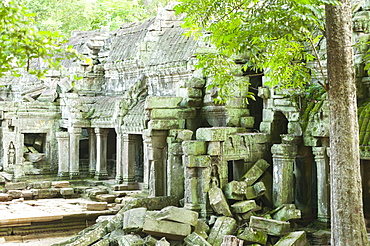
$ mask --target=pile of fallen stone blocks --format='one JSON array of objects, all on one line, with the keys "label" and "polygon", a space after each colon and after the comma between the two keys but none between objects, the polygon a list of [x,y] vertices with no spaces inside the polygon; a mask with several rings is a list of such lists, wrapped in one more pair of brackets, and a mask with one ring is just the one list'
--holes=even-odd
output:
[{"label": "pile of fallen stone blocks", "polygon": [[172,245],[207,246],[211,245],[220,246],[264,245],[295,246],[308,245],[305,231],[294,231],[293,226],[290,221],[301,218],[301,211],[297,209],[294,204],[284,204],[273,210],[267,209],[260,198],[265,195],[266,188],[261,180],[261,177],[269,165],[265,160],[258,160],[243,177],[241,181],[231,181],[222,190],[214,184],[208,192],[210,204],[215,213],[208,218],[200,218],[199,213],[178,206],[176,200],[169,202],[159,202],[158,198],[165,200],[170,197],[161,197],[125,200],[125,205],[116,215],[99,217],[95,225],[80,232],[78,236],[57,245],[95,245],[99,246],[106,245],[146,245],[153,246]]},{"label": "pile of fallen stone blocks", "polygon": [[[127,206],[115,215],[99,217],[96,224],[80,232],[79,235],[64,242],[53,245],[58,246],[65,245],[72,246],[97,245],[95,246],[124,245],[130,246],[137,245],[162,246],[177,245],[204,246],[217,245],[224,246],[255,245],[278,245],[282,246],[295,245],[308,245],[306,239],[305,232],[301,231],[292,232],[289,223],[261,217],[252,216],[249,227],[241,229],[234,218],[225,216],[218,217],[213,221],[211,226],[197,216],[200,216],[197,212],[173,206],[168,206],[160,210],[150,211],[144,207],[127,209]],[[276,237],[283,236],[280,240],[276,239],[275,244],[271,244],[268,240],[269,235]]]},{"label": "pile of fallen stone blocks", "polygon": [[72,198],[77,196],[74,190],[70,185],[68,181],[57,181],[53,182],[49,181],[42,181],[40,182],[34,182],[30,183],[22,182],[5,182],[4,189],[0,193],[0,202],[11,201],[15,199],[26,200],[40,199],[59,198]]},{"label": "pile of fallen stone blocks", "polygon": [[[271,203],[271,190],[267,189],[263,181],[264,174],[270,165],[265,160],[260,159],[243,175],[240,181],[232,181],[226,184],[222,190],[214,185],[208,192],[211,206],[216,213],[224,216],[217,219],[214,227],[221,223],[224,231],[227,228],[227,233],[221,236],[211,245],[239,245],[238,243],[246,245],[304,245],[307,243],[305,231],[292,232],[292,226],[289,221],[301,218],[301,211],[297,209],[294,204],[283,204],[274,210],[270,210]],[[236,238],[229,237],[236,235]]]},{"label": "pile of fallen stone blocks", "polygon": [[4,182],[4,189],[0,190],[0,202],[8,202],[13,201],[13,202],[29,200],[60,198],[85,198],[80,203],[86,210],[93,211],[101,211],[113,208],[129,197],[139,193],[141,191],[135,190],[129,190],[130,187],[118,184],[110,186],[100,185],[93,186],[92,185],[72,187],[69,181],[37,181],[33,182]]},{"label": "pile of fallen stone blocks", "polygon": [[[4,189],[0,193],[0,202],[3,202],[19,200],[19,201],[24,200],[48,199],[55,198],[76,198],[81,197],[81,194],[85,194],[89,191],[91,191],[91,196],[95,198],[100,196],[98,194],[102,194],[101,199],[97,199],[98,202],[112,203],[116,197],[115,195],[109,196],[108,191],[108,187],[102,187],[91,189],[88,187],[80,188],[82,187],[71,187],[70,182],[68,181],[38,181],[29,183],[25,182],[5,182]],[[101,192],[97,192],[98,189]]]}]

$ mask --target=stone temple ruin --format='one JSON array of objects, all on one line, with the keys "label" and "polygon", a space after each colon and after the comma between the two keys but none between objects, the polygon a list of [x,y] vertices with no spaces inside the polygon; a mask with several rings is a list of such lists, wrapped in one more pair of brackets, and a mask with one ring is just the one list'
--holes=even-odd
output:
[{"label": "stone temple ruin", "polygon": [[[249,90],[259,95],[257,100],[246,103],[246,93],[236,90],[233,97],[223,104],[215,104],[218,90],[206,88],[212,78],[206,78],[193,66],[197,63],[196,54],[210,52],[214,50],[207,43],[183,35],[184,31],[180,26],[182,16],[176,16],[170,5],[159,11],[157,16],[142,23],[132,23],[112,32],[104,30],[75,33],[68,43],[89,59],[72,61],[65,60],[61,71],[51,71],[46,78],[39,80],[31,76],[2,79],[0,90],[0,138],[2,145],[0,149],[1,181],[6,187],[0,195],[0,200],[65,197],[87,192],[89,197],[107,202],[108,197],[117,203],[121,209],[117,214],[100,218],[97,223],[63,245],[112,245],[113,240],[122,245],[171,245],[209,245],[243,245],[243,241],[255,245],[305,245],[307,231],[292,229],[295,225],[317,221],[323,226],[330,224],[329,173],[329,151],[328,110],[325,94],[319,93],[315,100],[303,102],[283,91],[279,91],[266,87],[262,76],[247,77],[241,74],[239,79],[249,80],[251,84]],[[370,78],[364,70],[363,55],[368,47],[359,45],[356,49],[356,80],[358,86],[360,134],[365,216],[370,216],[370,189],[369,185],[370,159],[368,122]],[[370,5],[365,4],[354,7],[354,35],[356,42],[369,40],[368,26]],[[75,183],[86,181],[100,185],[111,184],[103,193],[101,186],[89,190],[65,189],[43,182],[38,186],[34,179]],[[318,231],[309,235],[312,244],[328,244],[328,231]],[[129,190],[138,190],[140,195],[130,200],[120,197],[127,194]],[[319,43],[321,56],[325,57],[325,39]],[[6,236],[9,230],[0,230],[0,236]],[[318,74],[313,80],[321,80]],[[311,63],[313,70],[318,64]]]}]

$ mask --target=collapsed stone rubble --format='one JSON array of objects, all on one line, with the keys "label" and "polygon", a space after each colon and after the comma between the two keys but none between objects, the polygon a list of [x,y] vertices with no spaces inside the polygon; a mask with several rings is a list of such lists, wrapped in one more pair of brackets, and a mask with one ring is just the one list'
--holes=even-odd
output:
[{"label": "collapsed stone rubble", "polygon": [[[196,67],[198,54],[215,53],[214,48],[202,39],[195,40],[184,35],[181,25],[183,16],[175,16],[174,3],[159,10],[157,16],[144,22],[127,24],[114,31],[100,30],[74,33],[68,44],[88,58],[81,60],[63,60],[64,71],[50,71],[43,80],[27,75],[17,78],[0,79],[0,183],[6,185],[0,195],[0,200],[6,203],[36,199],[86,197],[83,208],[91,212],[119,212],[109,219],[101,217],[97,225],[87,229],[68,243],[76,245],[90,244],[107,245],[115,242],[122,245],[146,244],[151,245],[185,244],[190,245],[304,245],[306,234],[316,243],[327,245],[330,232],[322,230],[309,234],[295,229],[296,220],[306,224],[314,222],[326,227],[330,224],[329,115],[326,94],[309,87],[315,100],[307,100],[306,91],[294,93],[269,88],[262,74],[240,73],[234,78],[248,85],[243,92],[236,88],[229,88],[233,95],[223,103],[217,103],[219,90],[210,86],[213,78],[206,76]],[[356,85],[359,103],[363,103],[359,109],[360,143],[365,216],[370,215],[370,178],[369,112],[370,78],[364,70],[363,54],[367,53],[368,28],[370,5],[365,1],[358,1],[354,10],[354,38],[359,44],[355,50]],[[317,43],[320,57],[325,57],[325,39]],[[58,182],[27,182],[28,178],[61,180]],[[248,62],[244,59],[237,58],[238,72]],[[320,73],[313,73],[313,83],[323,80]],[[248,99],[249,92],[257,92],[256,102]],[[317,60],[307,64],[314,70],[318,69]],[[76,180],[88,182],[81,186],[70,185]],[[114,181],[114,185],[104,185],[105,180]],[[181,235],[171,229],[181,227]],[[185,220],[179,213],[190,215]],[[0,233],[10,234],[3,228]]]},{"label": "collapsed stone rubble", "polygon": [[116,199],[123,208],[115,215],[99,217],[96,224],[79,233],[79,235],[64,242],[55,245],[138,245],[199,245],[203,246],[213,245],[217,246],[262,245],[271,245],[288,246],[309,245],[306,236],[306,231],[294,230],[294,220],[301,219],[301,211],[297,209],[294,204],[284,204],[273,210],[263,202],[268,200],[265,195],[266,189],[261,179],[269,164],[261,158],[243,175],[241,181],[232,181],[226,184],[223,191],[215,184],[207,191],[213,211],[210,216],[205,218],[199,213],[180,206],[177,202],[183,202],[172,198],[172,205],[169,205],[170,197],[154,198],[129,198],[125,200]]}]

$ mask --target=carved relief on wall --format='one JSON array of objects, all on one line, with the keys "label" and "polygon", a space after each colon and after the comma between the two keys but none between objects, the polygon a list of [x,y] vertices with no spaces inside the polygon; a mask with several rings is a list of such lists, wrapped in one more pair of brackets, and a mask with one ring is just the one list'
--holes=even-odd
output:
[{"label": "carved relief on wall", "polygon": [[16,158],[15,153],[15,147],[12,141],[11,141],[8,148],[8,165],[10,166],[15,165]]}]

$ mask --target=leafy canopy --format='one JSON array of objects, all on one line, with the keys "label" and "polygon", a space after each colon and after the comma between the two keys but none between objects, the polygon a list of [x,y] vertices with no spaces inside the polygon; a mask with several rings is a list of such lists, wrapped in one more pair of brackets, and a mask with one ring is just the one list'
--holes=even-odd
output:
[{"label": "leafy canopy", "polygon": [[35,18],[37,26],[40,30],[51,31],[60,31],[64,36],[69,37],[72,31],[84,31],[100,29],[102,27],[108,27],[112,30],[116,29],[124,23],[139,21],[155,15],[157,5],[161,5],[167,2],[169,0],[156,0],[152,1],[132,0],[121,0],[119,1],[113,0],[30,0],[22,0],[24,5],[32,12],[35,13]]},{"label": "leafy canopy", "polygon": [[[61,46],[64,41],[58,33],[43,31],[39,31],[34,27],[33,16],[23,7],[13,0],[2,0],[0,4],[0,77],[4,76],[10,73],[12,75],[19,76],[18,68],[26,68],[30,73],[40,77],[46,73],[47,68],[56,67],[59,63],[60,58],[55,58],[55,55],[65,55],[65,49]],[[45,69],[31,69],[31,60],[36,58],[41,58],[47,65]]]},{"label": "leafy canopy", "polygon": [[[228,85],[235,82],[233,75],[241,74],[235,65],[235,60],[242,61],[244,71],[252,70],[258,73],[262,71],[267,78],[270,86],[278,86],[282,88],[302,86],[310,81],[310,70],[306,67],[306,63],[315,59],[314,55],[306,49],[308,44],[314,50],[315,44],[319,39],[318,30],[324,31],[324,4],[337,4],[336,0],[200,0],[183,0],[176,8],[177,13],[187,13],[183,27],[189,29],[188,34],[199,37],[206,33],[206,40],[214,45],[218,52],[198,55],[200,60],[198,67],[203,68],[206,75],[213,75],[214,77],[210,87],[218,87],[225,98],[231,94]],[[247,85],[249,80],[244,80]]]}]

